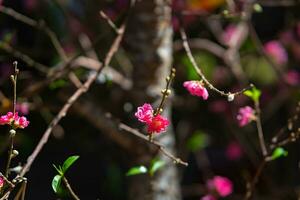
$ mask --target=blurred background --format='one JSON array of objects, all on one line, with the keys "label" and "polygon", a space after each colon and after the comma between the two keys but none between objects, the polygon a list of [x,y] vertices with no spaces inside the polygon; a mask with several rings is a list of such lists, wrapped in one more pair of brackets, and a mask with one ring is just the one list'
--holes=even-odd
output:
[{"label": "blurred background", "polygon": [[[12,85],[9,77],[13,71],[12,61],[18,60],[20,72],[18,83],[18,99],[17,110],[30,120],[30,126],[18,132],[15,146],[21,154],[13,161],[12,166],[23,165],[49,124],[70,96],[95,70],[103,60],[117,34],[100,15],[101,10],[119,27],[127,18],[127,26],[123,41],[109,66],[99,76],[88,92],[77,101],[68,114],[54,129],[48,142],[27,174],[28,183],[26,199],[53,199],[57,197],[50,186],[56,171],[51,164],[61,164],[70,155],[80,155],[79,159],[66,175],[80,199],[116,199],[198,200],[209,192],[205,182],[217,175],[229,178],[233,184],[233,193],[223,199],[242,199],[246,191],[246,184],[253,176],[262,158],[255,123],[240,128],[236,117],[240,107],[254,104],[244,95],[237,96],[232,102],[210,90],[208,101],[190,95],[182,85],[185,80],[200,80],[183,47],[179,31],[181,25],[185,30],[195,59],[210,82],[221,90],[235,92],[253,83],[262,91],[261,101],[262,121],[266,142],[270,144],[272,139],[282,127],[286,127],[288,120],[295,112],[299,100],[300,72],[300,1],[293,0],[140,0],[130,9],[130,0],[2,0],[0,7],[0,113],[4,114],[12,108]],[[165,85],[165,79],[171,67],[177,68],[171,96],[166,101],[165,114],[173,123],[167,132],[158,135],[156,139],[166,145],[168,149],[190,165],[186,167],[175,164],[146,142],[117,128],[118,122],[123,122],[146,133],[144,126],[134,118],[135,109],[146,101],[157,107],[160,97],[160,91]],[[285,147],[289,155],[267,164],[256,187],[253,199],[291,200],[300,198],[299,141]],[[163,160],[166,164],[152,177],[146,174],[126,177],[126,172],[131,168],[138,165],[148,166],[154,158]],[[0,137],[1,169],[5,168],[8,146],[8,127],[0,126]],[[293,131],[285,129],[280,137],[285,138]],[[51,34],[57,37],[61,49],[56,47]],[[297,119],[293,129],[298,130]],[[107,118],[108,113],[115,117]],[[56,73],[62,68],[62,73]]]}]

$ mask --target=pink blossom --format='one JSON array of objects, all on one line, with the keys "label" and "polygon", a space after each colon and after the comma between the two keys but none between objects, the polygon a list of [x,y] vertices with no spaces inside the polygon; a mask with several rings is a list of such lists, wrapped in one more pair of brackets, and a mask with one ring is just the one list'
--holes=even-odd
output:
[{"label": "pink blossom", "polygon": [[148,125],[148,132],[151,133],[158,133],[165,132],[169,124],[170,123],[168,119],[163,117],[159,114],[153,117],[151,122],[146,124]]},{"label": "pink blossom", "polygon": [[2,115],[0,118],[0,125],[9,125],[14,127],[12,128],[21,128],[21,129],[25,128],[29,125],[29,121],[23,116],[18,116],[18,112],[17,111],[14,115],[12,112],[8,112],[6,115]]},{"label": "pink blossom", "polygon": [[242,157],[243,152],[240,145],[236,142],[232,142],[227,146],[226,151],[226,157],[230,160],[237,160]]},{"label": "pink blossom", "polygon": [[5,182],[3,177],[0,177],[0,188],[2,188],[3,187]]},{"label": "pink blossom", "polygon": [[145,123],[151,123],[153,116],[153,109],[151,105],[147,103],[146,102],[143,106],[139,107],[138,108],[136,113],[135,114],[135,118],[136,116],[138,120]]},{"label": "pink blossom", "polygon": [[228,178],[220,176],[216,176],[209,180],[208,179],[207,186],[210,190],[215,191],[222,197],[223,197],[227,196],[231,194],[233,190],[233,186],[231,180],[228,179]]},{"label": "pink blossom", "polygon": [[225,44],[229,46],[232,46],[233,42],[234,44],[235,37],[237,33],[237,27],[234,25],[230,25],[226,27],[222,35],[222,39],[224,43]]},{"label": "pink blossom", "polygon": [[289,70],[284,76],[284,78],[285,82],[293,86],[295,86],[299,84],[300,82],[300,75],[298,71],[294,70]]},{"label": "pink blossom", "polygon": [[264,51],[273,59],[275,63],[281,65],[286,64],[288,60],[288,56],[286,51],[280,42],[274,40],[267,42],[264,46]]},{"label": "pink blossom", "polygon": [[207,89],[204,87],[202,82],[200,81],[185,81],[183,84],[184,87],[188,90],[190,94],[194,96],[198,96],[203,98],[205,100],[207,99],[209,95]]},{"label": "pink blossom", "polygon": [[209,194],[210,195],[206,195],[201,198],[201,200],[215,200],[217,199],[213,196]]},{"label": "pink blossom", "polygon": [[246,125],[251,122],[251,121],[255,119],[254,111],[250,106],[246,106],[241,108],[240,107],[237,117],[238,122],[239,120],[239,124],[241,127]]},{"label": "pink blossom", "polygon": [[9,112],[5,115],[0,116],[0,125],[10,124],[14,119],[15,116],[14,115],[12,112]]},{"label": "pink blossom", "polygon": [[16,106],[16,111],[17,111],[25,115],[27,115],[29,112],[29,103],[25,102],[21,103],[17,103]]},{"label": "pink blossom", "polygon": [[14,126],[15,128],[19,128],[23,129],[27,127],[29,125],[29,121],[25,118],[27,117],[21,116],[23,117],[19,117],[15,118],[14,122]]}]

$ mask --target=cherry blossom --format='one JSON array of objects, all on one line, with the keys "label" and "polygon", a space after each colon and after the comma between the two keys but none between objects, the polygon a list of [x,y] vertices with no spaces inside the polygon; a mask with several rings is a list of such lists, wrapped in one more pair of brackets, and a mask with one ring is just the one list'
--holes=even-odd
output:
[{"label": "cherry blossom", "polygon": [[281,65],[286,64],[288,59],[288,56],[286,51],[280,42],[274,40],[267,42],[264,46],[264,51],[273,59],[276,64]]},{"label": "cherry blossom", "polygon": [[241,127],[246,125],[251,122],[251,121],[255,119],[254,110],[250,106],[246,106],[241,108],[240,107],[237,117],[238,122],[239,120],[239,124]]},{"label": "cherry blossom", "polygon": [[0,125],[9,125],[16,129],[19,128],[23,129],[27,127],[29,124],[29,122],[26,117],[22,116],[18,116],[18,112],[17,111],[14,115],[12,112],[9,112],[5,115],[0,116]]},{"label": "cherry blossom", "polygon": [[221,197],[225,197],[231,194],[233,190],[233,186],[231,180],[228,179],[228,178],[220,176],[216,176],[212,179],[208,180],[207,185],[208,189],[212,191],[216,191]]},{"label": "cherry blossom", "polygon": [[207,89],[204,87],[202,82],[200,81],[185,81],[183,84],[184,87],[188,90],[191,95],[196,96],[202,97],[204,100],[208,100],[207,99],[209,95]]}]

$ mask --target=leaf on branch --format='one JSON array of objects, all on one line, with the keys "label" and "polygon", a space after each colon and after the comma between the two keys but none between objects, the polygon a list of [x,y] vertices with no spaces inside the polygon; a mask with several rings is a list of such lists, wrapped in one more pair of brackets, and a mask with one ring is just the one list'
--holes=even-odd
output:
[{"label": "leaf on branch", "polygon": [[255,87],[254,87],[250,90],[246,90],[244,93],[244,95],[248,96],[250,98],[255,102],[258,102],[261,95],[261,91]]},{"label": "leaf on branch", "polygon": [[273,152],[271,158],[273,160],[275,160],[276,159],[284,156],[285,158],[288,154],[288,150],[287,152],[284,148],[280,147],[277,147]]},{"label": "leaf on branch", "polygon": [[77,156],[71,156],[67,159],[65,161],[63,164],[62,169],[63,174],[67,173],[66,172],[70,167],[71,166],[76,162],[79,157],[80,156],[75,155]]},{"label": "leaf on branch", "polygon": [[150,176],[153,176],[155,173],[157,171],[165,165],[165,162],[161,160],[155,159],[153,159],[151,163],[151,165],[149,171]]},{"label": "leaf on branch", "polygon": [[52,188],[55,193],[58,194],[61,189],[61,181],[62,177],[61,175],[57,175],[53,178],[52,183]]},{"label": "leaf on branch", "polygon": [[137,166],[130,169],[128,171],[126,174],[126,176],[138,175],[139,174],[144,174],[148,172],[148,170],[145,166],[141,165],[142,166]]}]

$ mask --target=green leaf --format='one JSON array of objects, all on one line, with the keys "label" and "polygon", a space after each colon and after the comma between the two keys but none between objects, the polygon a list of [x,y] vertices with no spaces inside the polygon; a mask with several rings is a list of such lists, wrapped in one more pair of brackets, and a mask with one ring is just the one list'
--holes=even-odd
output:
[{"label": "green leaf", "polygon": [[209,139],[207,135],[208,134],[202,133],[204,132],[197,130],[187,141],[187,147],[190,151],[194,152],[200,149],[206,148],[209,142]]},{"label": "green leaf", "polygon": [[52,188],[53,190],[56,194],[59,193],[60,188],[61,186],[61,182],[62,176],[61,175],[57,175],[53,178],[52,183]]},{"label": "green leaf", "polygon": [[165,165],[165,162],[161,160],[155,159],[154,160],[153,159],[149,170],[149,173],[152,177],[156,171],[157,171]]},{"label": "green leaf", "polygon": [[71,165],[73,165],[73,163],[80,157],[76,155],[77,156],[71,156],[67,159],[65,161],[63,164],[62,169],[63,174],[65,174],[67,170],[68,170]]},{"label": "green leaf", "polygon": [[49,88],[52,90],[59,88],[60,88],[64,87],[67,83],[67,81],[63,79],[59,79],[55,81],[51,83],[50,82]]},{"label": "green leaf", "polygon": [[288,150],[287,152],[284,148],[280,147],[277,147],[273,152],[271,157],[272,159],[273,160],[274,160],[283,156],[286,157],[288,154]]},{"label": "green leaf", "polygon": [[253,6],[254,12],[255,10],[258,14],[259,13],[263,12],[263,9],[261,5],[257,3],[256,2]]},{"label": "green leaf", "polygon": [[130,169],[128,171],[126,174],[126,176],[138,175],[139,174],[144,174],[148,172],[148,170],[145,166],[141,165],[142,166],[137,166]]},{"label": "green leaf", "polygon": [[247,90],[244,92],[244,96],[245,95],[251,98],[254,102],[258,102],[261,95],[261,91],[255,87],[254,86],[251,90]]}]

